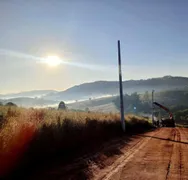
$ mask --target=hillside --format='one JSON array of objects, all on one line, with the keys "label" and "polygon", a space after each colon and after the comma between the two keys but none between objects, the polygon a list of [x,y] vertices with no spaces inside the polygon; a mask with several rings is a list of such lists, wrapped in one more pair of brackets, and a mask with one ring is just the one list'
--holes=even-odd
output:
[{"label": "hillside", "polygon": [[37,97],[41,97],[48,94],[52,94],[58,92],[54,90],[33,90],[31,91],[25,91],[17,93],[4,94],[0,94],[0,98],[3,99],[17,98],[20,97],[29,97],[33,98]]},{"label": "hillside", "polygon": [[[95,81],[97,82],[85,83],[80,85],[74,86],[64,91],[59,92],[49,95],[44,96],[45,99],[57,100],[61,99],[66,100],[74,100],[87,99],[91,97],[97,97],[104,96],[108,94],[113,95],[115,95],[119,93],[119,86],[118,81]],[[146,91],[150,91],[154,88],[156,92],[167,90],[178,89],[183,89],[187,87],[188,87],[188,78],[186,77],[179,77],[165,76],[161,78],[155,78],[143,80],[135,80],[123,81],[124,94],[125,93],[129,94],[135,92],[142,93]]]},{"label": "hillside", "polygon": [[86,110],[86,112],[88,108],[89,111],[102,112],[118,112],[117,108],[116,107],[113,102],[114,101],[116,97],[105,97],[97,99],[83,101],[71,103],[69,104],[67,104],[67,106],[69,109],[80,110]]},{"label": "hillside", "polygon": [[[4,99],[17,98],[23,97],[36,98],[34,97],[42,98],[48,100],[59,101],[63,100],[64,101],[87,100],[90,98],[97,98],[104,97],[107,95],[115,95],[119,94],[119,85],[118,81],[98,81],[94,82],[86,83],[74,86],[64,91],[46,90],[39,90],[27,91],[18,93],[14,93],[10,94],[0,95],[0,99]],[[143,93],[146,91],[152,91],[153,88],[156,92],[162,91],[180,89],[188,89],[188,79],[187,77],[183,77],[163,76],[165,77],[158,78],[154,78],[143,80],[133,80],[123,81],[124,94],[130,94],[134,92]]]}]

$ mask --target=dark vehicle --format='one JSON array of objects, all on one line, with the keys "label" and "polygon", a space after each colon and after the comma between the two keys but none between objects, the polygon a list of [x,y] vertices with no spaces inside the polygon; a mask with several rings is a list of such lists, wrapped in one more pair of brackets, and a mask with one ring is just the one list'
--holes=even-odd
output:
[{"label": "dark vehicle", "polygon": [[173,119],[161,119],[161,122],[160,123],[162,127],[175,127],[175,123]]},{"label": "dark vehicle", "polygon": [[153,102],[153,104],[161,108],[162,109],[164,109],[167,113],[168,111],[169,117],[168,119],[162,119],[155,123],[156,126],[165,127],[175,127],[175,124],[174,119],[172,114],[168,108],[156,102]]}]

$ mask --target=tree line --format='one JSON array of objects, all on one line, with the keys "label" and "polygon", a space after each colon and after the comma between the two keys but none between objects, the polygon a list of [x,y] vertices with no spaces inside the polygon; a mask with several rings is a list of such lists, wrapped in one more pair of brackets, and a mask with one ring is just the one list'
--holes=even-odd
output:
[{"label": "tree line", "polygon": [[[151,101],[149,99],[149,94],[147,91],[144,95],[142,99],[141,100],[141,96],[137,93],[135,92],[130,95],[126,94],[123,96],[124,106],[124,111],[127,113],[150,113],[151,111]],[[120,110],[120,98],[119,96],[112,102],[115,104],[116,108]]]}]

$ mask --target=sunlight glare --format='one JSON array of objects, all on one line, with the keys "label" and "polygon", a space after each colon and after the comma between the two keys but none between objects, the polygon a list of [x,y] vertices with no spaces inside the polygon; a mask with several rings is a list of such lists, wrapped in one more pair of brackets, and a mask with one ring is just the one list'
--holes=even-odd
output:
[{"label": "sunlight glare", "polygon": [[45,59],[45,63],[52,67],[54,67],[60,65],[62,62],[58,56],[47,56]]}]

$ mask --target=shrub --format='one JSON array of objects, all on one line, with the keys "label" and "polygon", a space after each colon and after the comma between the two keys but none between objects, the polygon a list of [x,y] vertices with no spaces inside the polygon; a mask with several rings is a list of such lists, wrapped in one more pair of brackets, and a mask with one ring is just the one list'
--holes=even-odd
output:
[{"label": "shrub", "polygon": [[10,118],[10,121],[6,124],[4,126],[0,134],[0,176],[2,176],[6,174],[8,172],[16,165],[18,161],[26,150],[30,142],[34,135],[35,129],[34,125],[30,123],[26,122],[18,123],[13,119]]}]

